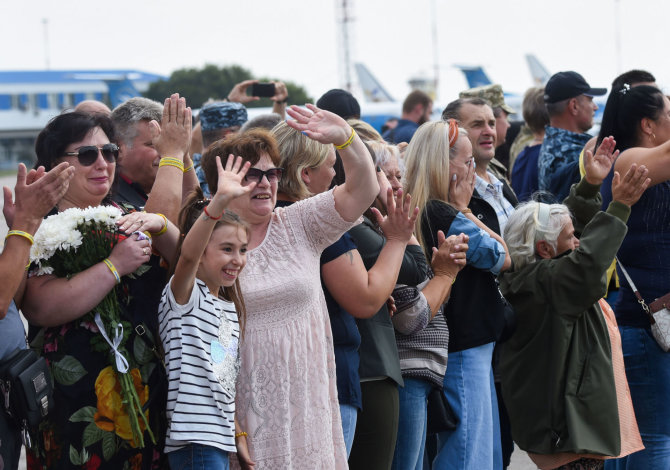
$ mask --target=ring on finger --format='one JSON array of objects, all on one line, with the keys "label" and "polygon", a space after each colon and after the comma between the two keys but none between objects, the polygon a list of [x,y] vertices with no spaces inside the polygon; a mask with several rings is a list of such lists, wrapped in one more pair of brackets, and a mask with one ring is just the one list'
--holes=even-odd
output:
[{"label": "ring on finger", "polygon": [[143,253],[144,255],[148,255],[149,253],[149,251],[147,247],[144,247],[143,249]]}]

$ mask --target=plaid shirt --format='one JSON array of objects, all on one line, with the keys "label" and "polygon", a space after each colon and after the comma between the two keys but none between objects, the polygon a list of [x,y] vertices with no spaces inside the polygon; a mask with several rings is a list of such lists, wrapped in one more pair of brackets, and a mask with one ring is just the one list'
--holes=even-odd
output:
[{"label": "plaid shirt", "polygon": [[503,183],[496,178],[490,171],[486,171],[491,181],[490,184],[478,175],[476,175],[475,190],[482,199],[483,199],[495,210],[500,229],[500,235],[503,236],[505,227],[508,219],[514,210],[513,205],[503,196]]}]

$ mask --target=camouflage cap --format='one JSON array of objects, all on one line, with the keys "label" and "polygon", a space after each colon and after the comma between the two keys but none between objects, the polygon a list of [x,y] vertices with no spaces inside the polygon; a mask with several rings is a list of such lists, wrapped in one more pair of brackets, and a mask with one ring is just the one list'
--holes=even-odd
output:
[{"label": "camouflage cap", "polygon": [[505,103],[503,91],[501,85],[497,84],[492,84],[469,89],[459,93],[459,98],[481,98],[490,102],[493,108],[501,108],[509,114],[514,114],[517,112]]},{"label": "camouflage cap", "polygon": [[235,126],[242,126],[248,119],[247,110],[242,104],[234,102],[216,102],[205,105],[201,109],[199,115],[202,131],[209,131],[229,128]]}]

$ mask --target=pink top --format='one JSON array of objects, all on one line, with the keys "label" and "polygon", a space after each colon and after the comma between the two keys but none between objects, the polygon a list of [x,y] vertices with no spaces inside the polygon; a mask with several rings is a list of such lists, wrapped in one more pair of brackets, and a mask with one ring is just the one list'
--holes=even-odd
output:
[{"label": "pink top", "polygon": [[246,265],[241,274],[240,280],[247,313],[246,327],[240,347],[241,365],[238,377],[236,404],[240,430],[248,432],[248,447],[257,469],[348,469],[337,396],[332,333],[320,280],[320,253],[356,223],[343,220],[335,208],[333,193],[329,191],[284,208],[276,208],[264,240],[259,246],[248,252]]}]

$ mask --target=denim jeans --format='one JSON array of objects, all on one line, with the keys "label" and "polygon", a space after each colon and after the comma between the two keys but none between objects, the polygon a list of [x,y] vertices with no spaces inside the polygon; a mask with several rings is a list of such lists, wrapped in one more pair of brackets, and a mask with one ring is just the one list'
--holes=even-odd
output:
[{"label": "denim jeans", "polygon": [[355,434],[358,412],[358,408],[351,405],[343,404],[339,404],[344,438],[347,454],[347,458],[349,457]]},{"label": "denim jeans", "polygon": [[426,380],[411,378],[404,378],[404,387],[399,387],[399,421],[397,438],[392,467],[395,470],[423,470],[423,457],[426,439],[427,419],[427,399],[433,385]]},{"label": "denim jeans", "polygon": [[620,459],[606,461],[605,470],[665,470],[670,469],[670,408],[667,401],[670,396],[670,353],[663,352],[647,329],[633,327],[619,326],[627,378],[638,425],[645,449]]},{"label": "denim jeans", "polygon": [[215,447],[198,444],[191,444],[167,454],[171,470],[229,470],[229,462],[228,453]]},{"label": "denim jeans", "polygon": [[440,433],[438,437],[438,453],[433,464],[433,470],[458,470],[487,469],[498,470],[502,469],[502,459],[497,402],[491,364],[494,342],[488,344],[449,354],[446,374],[444,380],[444,393],[459,421],[458,427],[454,430]]}]

